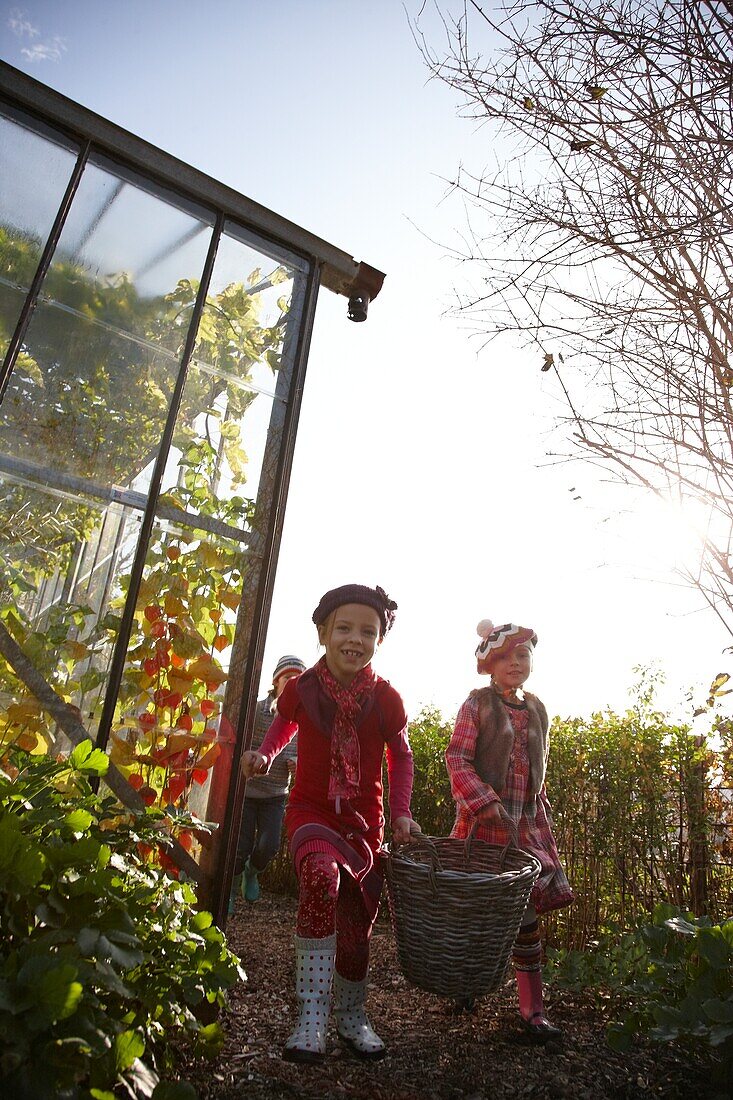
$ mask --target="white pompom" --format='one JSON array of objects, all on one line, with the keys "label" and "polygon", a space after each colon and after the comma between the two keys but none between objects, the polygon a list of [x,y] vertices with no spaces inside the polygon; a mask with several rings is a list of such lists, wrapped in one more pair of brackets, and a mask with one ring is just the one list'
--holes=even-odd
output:
[{"label": "white pompom", "polygon": [[495,628],[493,622],[488,619],[483,619],[478,624],[476,629],[479,636],[485,640],[492,634]]}]

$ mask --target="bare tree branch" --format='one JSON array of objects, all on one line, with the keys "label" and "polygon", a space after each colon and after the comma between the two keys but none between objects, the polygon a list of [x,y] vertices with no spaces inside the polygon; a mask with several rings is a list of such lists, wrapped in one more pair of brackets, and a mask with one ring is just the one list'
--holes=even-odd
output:
[{"label": "bare tree branch", "polygon": [[482,290],[464,296],[457,307],[487,340],[505,333],[519,333],[538,354],[538,366],[553,372],[565,408],[566,457],[585,456],[623,481],[699,514],[700,567],[684,574],[733,634],[733,144],[733,3],[714,0],[509,0],[493,6],[466,0],[456,17],[441,13],[447,44],[437,53],[416,23],[412,30],[430,72],[457,92],[461,115],[491,128],[497,165],[474,174],[462,169],[453,186],[469,206],[469,235],[455,256],[480,270]]}]

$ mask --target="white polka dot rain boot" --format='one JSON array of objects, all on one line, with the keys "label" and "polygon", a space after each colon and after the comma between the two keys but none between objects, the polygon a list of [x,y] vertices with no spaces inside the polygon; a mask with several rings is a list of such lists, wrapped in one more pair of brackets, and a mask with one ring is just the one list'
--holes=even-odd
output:
[{"label": "white polka dot rain boot", "polygon": [[327,1032],[331,998],[331,989],[336,947],[336,935],[321,939],[295,937],[296,959],[296,995],[300,1005],[300,1018],[296,1028],[287,1041],[283,1054],[285,1060],[304,1063],[320,1062],[325,1057]]},{"label": "white polka dot rain boot", "polygon": [[346,980],[336,972],[333,981],[333,1010],[339,1036],[349,1047],[354,1054],[363,1059],[377,1060],[385,1056],[386,1052],[385,1044],[372,1028],[364,1009],[367,986],[367,979],[356,982]]}]

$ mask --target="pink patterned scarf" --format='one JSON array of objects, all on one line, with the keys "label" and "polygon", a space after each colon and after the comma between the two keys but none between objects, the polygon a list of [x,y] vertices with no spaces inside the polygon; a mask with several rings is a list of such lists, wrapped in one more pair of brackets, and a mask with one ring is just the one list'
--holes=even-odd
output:
[{"label": "pink patterned scarf", "polygon": [[331,753],[328,797],[336,802],[336,812],[340,813],[340,800],[354,797],[360,793],[360,753],[356,727],[356,719],[365,701],[374,691],[377,681],[376,675],[369,664],[359,671],[350,685],[346,687],[339,683],[329,669],[324,656],[314,667],[320,686],[326,695],[336,703],[336,710],[331,737]]}]

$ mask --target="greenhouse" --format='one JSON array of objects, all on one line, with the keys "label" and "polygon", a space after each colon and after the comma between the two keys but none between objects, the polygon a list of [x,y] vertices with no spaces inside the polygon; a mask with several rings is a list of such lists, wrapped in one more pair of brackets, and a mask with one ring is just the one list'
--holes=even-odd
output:
[{"label": "greenhouse", "polygon": [[[107,783],[127,807],[166,806],[176,827],[160,857],[171,872],[196,882],[199,901],[224,921],[241,805],[238,760],[250,736],[312,325],[320,286],[346,297],[350,320],[363,320],[383,281],[382,273],[4,64],[0,67],[2,190],[0,205],[0,338],[3,360],[0,384],[0,708],[2,746],[55,755],[89,736],[110,755]],[[192,814],[217,826],[208,836],[191,826]]]}]

